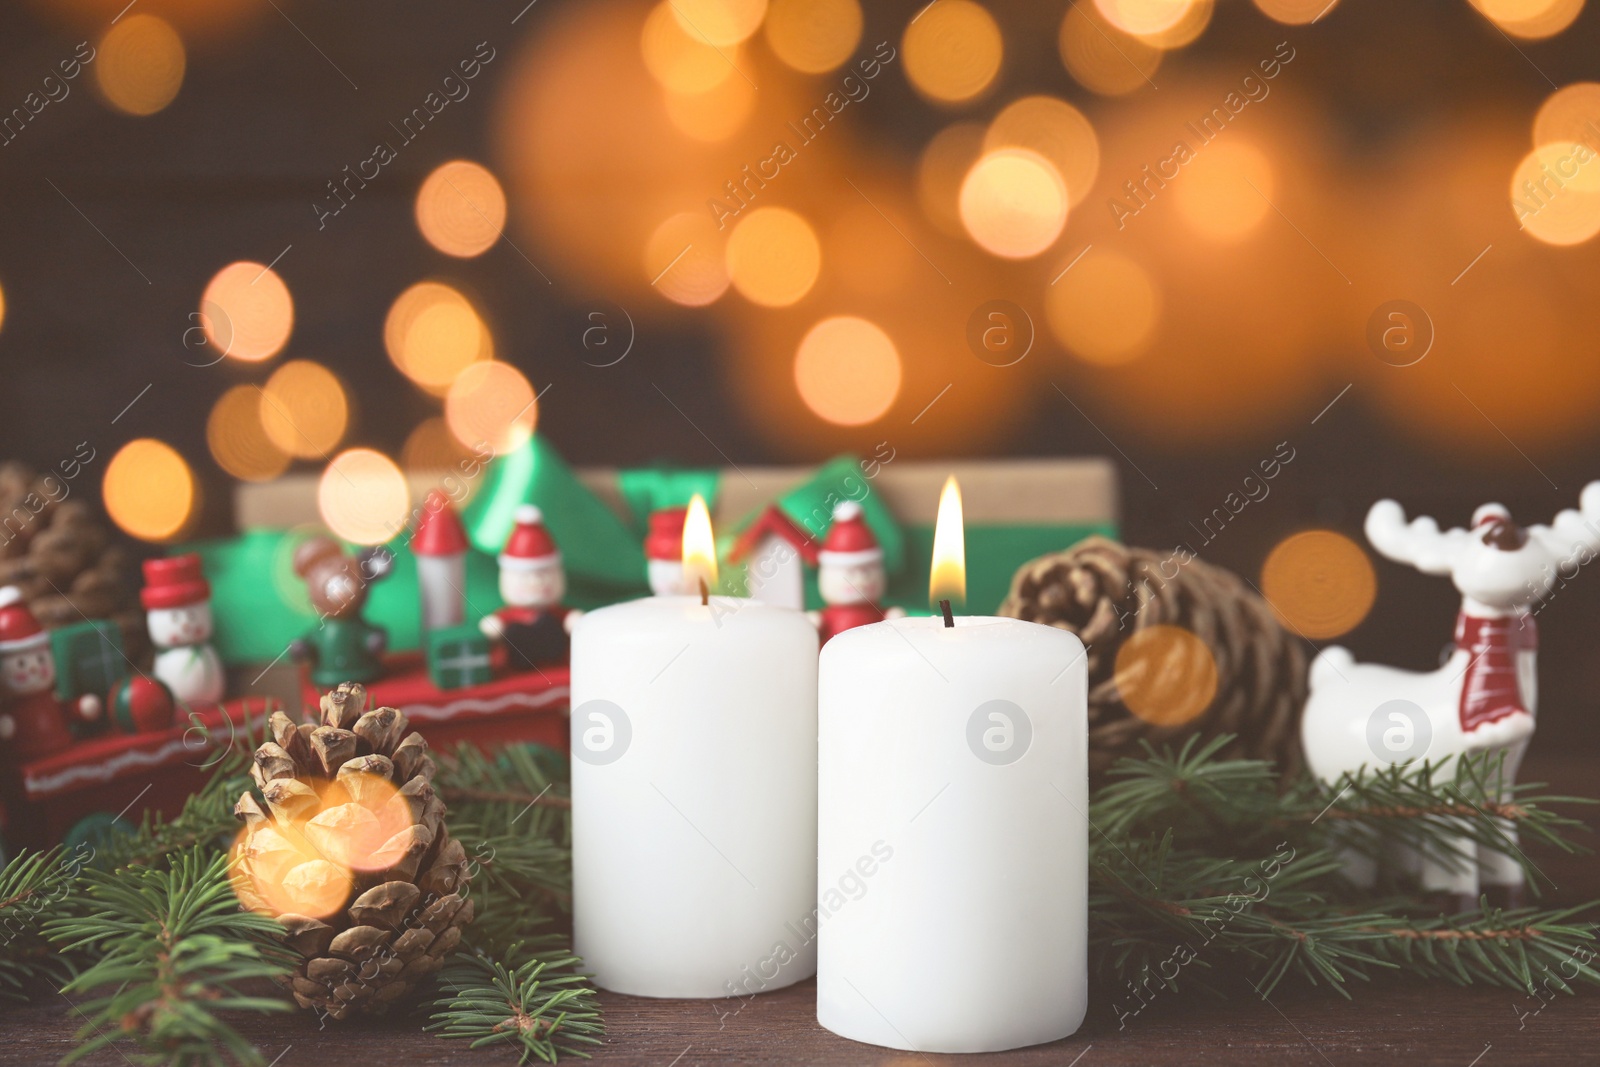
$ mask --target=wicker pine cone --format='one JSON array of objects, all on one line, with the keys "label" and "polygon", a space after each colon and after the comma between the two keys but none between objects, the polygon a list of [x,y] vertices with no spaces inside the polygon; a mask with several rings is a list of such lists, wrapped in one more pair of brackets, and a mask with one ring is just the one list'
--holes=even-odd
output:
[{"label": "wicker pine cone", "polygon": [[274,739],[257,748],[251,773],[261,793],[244,792],[234,810],[245,826],[235,851],[234,887],[243,907],[276,917],[286,929],[286,944],[303,958],[288,982],[297,1004],[341,1020],[353,1011],[380,1013],[412,991],[420,981],[439,969],[474,916],[474,905],[466,896],[469,875],[464,847],[450,836],[443,820],[447,809],[430,784],[435,768],[424,738],[408,731],[407,717],[392,707],[367,711],[364,687],[347,681],[321,699],[321,723],[296,724],[280,711],[268,723]]},{"label": "wicker pine cone", "polygon": [[[1280,625],[1270,606],[1233,573],[1193,558],[1182,564],[1174,554],[1130,547],[1093,536],[1069,550],[1035,559],[1018,570],[999,615],[1070,629],[1086,645],[1089,670],[1089,759],[1092,774],[1100,775],[1121,756],[1138,754],[1142,738],[1157,744],[1197,733],[1205,737],[1228,732],[1238,737],[1225,751],[1232,756],[1273,760],[1287,773],[1300,765],[1297,721],[1307,693],[1307,662],[1303,644]],[[1180,628],[1204,642],[1204,650],[1176,630],[1155,628]],[[1214,663],[1215,697],[1204,700]],[[1125,656],[1119,672],[1118,653],[1126,646],[1139,654]]]}]

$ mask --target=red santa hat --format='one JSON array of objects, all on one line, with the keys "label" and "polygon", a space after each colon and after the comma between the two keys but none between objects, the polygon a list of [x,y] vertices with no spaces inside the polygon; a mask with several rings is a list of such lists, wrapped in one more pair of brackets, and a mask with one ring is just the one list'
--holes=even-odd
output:
[{"label": "red santa hat", "polygon": [[427,496],[412,541],[413,552],[420,556],[445,557],[463,554],[468,546],[465,530],[456,511],[443,491],[434,488]]},{"label": "red santa hat", "polygon": [[204,602],[210,598],[211,589],[204,575],[199,555],[191,553],[173,557],[147,560],[143,563],[144,587],[141,591],[141,602],[146,610],[169,609]]},{"label": "red santa hat", "polygon": [[883,561],[883,552],[871,530],[864,520],[861,505],[852,499],[836,503],[833,512],[833,520],[818,556],[820,566],[846,567],[866,565]]},{"label": "red santa hat", "polygon": [[542,512],[534,505],[526,504],[518,507],[515,513],[515,525],[498,560],[502,568],[529,570],[540,567],[559,565],[561,557],[558,549],[542,522]]},{"label": "red santa hat", "polygon": [[665,562],[681,562],[683,531],[688,510],[683,507],[658,509],[650,515],[648,535],[645,544],[647,560]]},{"label": "red santa hat", "polygon": [[8,654],[44,645],[48,638],[29,608],[19,588],[15,586],[0,587],[0,654]]}]

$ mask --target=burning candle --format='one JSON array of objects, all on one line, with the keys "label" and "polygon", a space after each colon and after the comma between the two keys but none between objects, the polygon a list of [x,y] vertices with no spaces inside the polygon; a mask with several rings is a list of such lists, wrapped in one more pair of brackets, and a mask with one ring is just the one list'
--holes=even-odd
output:
[{"label": "burning candle", "polygon": [[[584,614],[571,637],[574,946],[600,986],[617,992],[656,997],[719,997],[787,986],[815,973],[815,948],[788,932],[815,914],[817,634],[803,613],[750,600],[709,596],[716,579],[714,541],[704,502],[696,496],[682,535],[686,579],[698,595],[650,597]],[[774,952],[785,938],[792,948]]]},{"label": "burning candle", "polygon": [[818,1020],[847,1039],[916,1052],[993,1052],[1060,1039],[1079,1028],[1087,1007],[1087,666],[1081,642],[1065,630],[1005,618],[957,616],[947,602],[963,600],[964,571],[959,492],[952,478],[940,501],[931,596],[946,603],[940,617],[894,619],[852,629],[832,639],[822,650],[819,675]]}]

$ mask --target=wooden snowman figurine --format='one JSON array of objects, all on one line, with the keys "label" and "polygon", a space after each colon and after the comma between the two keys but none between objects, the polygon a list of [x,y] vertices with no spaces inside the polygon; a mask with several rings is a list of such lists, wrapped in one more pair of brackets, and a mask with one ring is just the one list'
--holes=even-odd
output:
[{"label": "wooden snowman figurine", "polygon": [[810,616],[819,629],[822,644],[841,632],[858,626],[904,616],[903,608],[882,609],[877,604],[888,588],[882,549],[864,519],[860,503],[845,499],[834,506],[831,525],[818,554],[818,588],[826,606],[819,612],[811,612]]},{"label": "wooden snowman figurine", "polygon": [[645,552],[647,559],[647,579],[653,595],[658,596],[684,595],[694,591],[685,588],[682,541],[687,509],[682,507],[658,509],[650,515],[649,530],[645,544]]},{"label": "wooden snowman figurine", "polygon": [[480,622],[480,629],[487,637],[505,642],[513,670],[528,669],[541,663],[566,662],[571,628],[580,614],[563,606],[566,584],[561,554],[543,523],[540,509],[532,505],[521,505],[515,513],[515,525],[498,559],[499,569],[499,590],[506,605]]},{"label": "wooden snowman figurine", "polygon": [[11,759],[19,763],[50,755],[70,747],[73,741],[68,719],[73,712],[90,721],[99,718],[102,710],[99,699],[85,694],[73,708],[64,707],[55,694],[56,668],[48,637],[27,605],[18,586],[0,587],[0,741]]},{"label": "wooden snowman figurine", "polygon": [[224,694],[225,680],[222,662],[211,641],[214,631],[210,585],[204,576],[199,555],[191,554],[147,561],[142,565],[145,583],[140,600],[147,613],[147,628],[156,653],[152,672],[168,689],[179,705],[219,704]]}]

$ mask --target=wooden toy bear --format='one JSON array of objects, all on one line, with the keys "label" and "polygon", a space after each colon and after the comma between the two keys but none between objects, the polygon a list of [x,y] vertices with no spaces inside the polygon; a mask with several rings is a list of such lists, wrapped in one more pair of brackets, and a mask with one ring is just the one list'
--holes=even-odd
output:
[{"label": "wooden toy bear", "polygon": [[297,547],[293,559],[294,572],[303,579],[313,606],[321,618],[318,628],[295,642],[290,649],[296,659],[311,661],[311,681],[319,687],[332,687],[346,680],[369,683],[383,674],[381,656],[387,646],[387,631],[362,619],[371,584],[388,574],[393,557],[384,549],[369,550],[358,555],[347,555],[338,542],[328,537],[312,537]]}]

